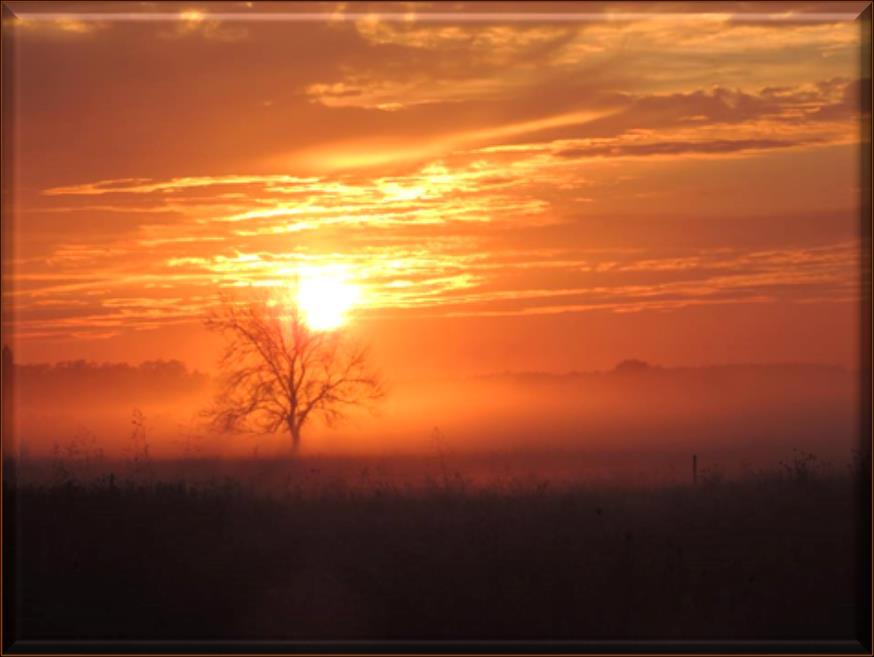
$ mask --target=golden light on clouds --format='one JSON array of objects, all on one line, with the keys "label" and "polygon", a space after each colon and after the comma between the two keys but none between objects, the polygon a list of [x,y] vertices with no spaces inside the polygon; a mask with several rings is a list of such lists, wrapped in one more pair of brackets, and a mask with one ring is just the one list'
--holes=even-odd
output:
[{"label": "golden light on clouds", "polygon": [[274,22],[256,6],[241,8],[240,20],[209,3],[169,7],[165,20],[124,20],[123,14],[45,16],[29,5],[27,20],[15,21],[20,77],[15,248],[4,273],[11,282],[3,297],[16,311],[3,328],[32,344],[131,335],[178,325],[195,327],[220,290],[252,287],[289,290],[300,279],[298,300],[312,328],[333,329],[351,318],[518,317],[589,313],[674,312],[700,307],[767,306],[789,318],[801,304],[847,304],[858,298],[857,171],[862,99],[871,93],[858,67],[859,30],[850,10],[787,4],[781,15],[723,9],[700,13],[643,12],[625,4],[566,16],[532,5],[502,15],[460,4],[454,15],[406,5],[394,19],[386,8],[334,5],[309,14],[278,5]]},{"label": "golden light on clouds", "polygon": [[180,13],[180,19],[184,21],[196,22],[200,22],[204,20],[205,16],[204,12],[200,11],[196,9],[190,9],[184,11]]}]

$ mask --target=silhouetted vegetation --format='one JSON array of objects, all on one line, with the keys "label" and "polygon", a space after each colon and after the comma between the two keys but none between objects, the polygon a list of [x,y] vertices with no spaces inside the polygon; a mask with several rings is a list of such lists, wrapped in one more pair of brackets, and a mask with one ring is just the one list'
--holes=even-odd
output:
[{"label": "silhouetted vegetation", "polygon": [[211,311],[205,322],[208,329],[219,333],[225,338],[225,349],[219,364],[223,374],[214,405],[206,413],[217,431],[254,431],[262,433],[287,432],[292,449],[297,453],[303,429],[317,417],[330,426],[353,409],[378,400],[385,394],[380,380],[369,364],[367,348],[352,344],[339,332],[312,331],[305,323],[299,309],[293,305],[286,307],[272,305],[265,300],[256,300],[239,303],[227,298],[222,306]]},{"label": "silhouetted vegetation", "polygon": [[83,360],[67,361],[54,363],[13,364],[9,356],[9,380],[13,380],[20,403],[45,404],[49,399],[52,406],[90,402],[106,403],[131,398],[149,400],[167,398],[195,393],[207,385],[208,377],[202,373],[190,370],[179,360],[154,360],[135,365],[124,363],[97,363]]},{"label": "silhouetted vegetation", "polygon": [[23,482],[5,492],[17,519],[15,565],[20,603],[16,635],[32,639],[241,639],[252,638],[495,639],[647,638],[850,639],[854,633],[857,490],[852,472],[820,467],[806,454],[797,453],[778,470],[732,479],[704,474],[699,485],[655,488],[563,486],[535,481],[473,487],[447,469],[445,459],[434,481],[416,488],[387,484],[362,472],[361,481],[307,486],[305,462],[286,469],[286,484],[265,495],[231,478],[195,486],[173,478],[105,475],[87,482],[69,478],[43,483]]}]

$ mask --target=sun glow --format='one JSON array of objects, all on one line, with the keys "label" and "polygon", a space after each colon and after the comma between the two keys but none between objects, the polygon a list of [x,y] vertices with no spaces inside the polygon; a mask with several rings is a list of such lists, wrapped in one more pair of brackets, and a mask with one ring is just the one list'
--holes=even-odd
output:
[{"label": "sun glow", "polygon": [[347,321],[348,312],[360,300],[360,291],[356,285],[349,283],[347,271],[338,267],[312,267],[301,269],[297,280],[296,302],[304,323],[313,331],[329,331],[337,329]]}]

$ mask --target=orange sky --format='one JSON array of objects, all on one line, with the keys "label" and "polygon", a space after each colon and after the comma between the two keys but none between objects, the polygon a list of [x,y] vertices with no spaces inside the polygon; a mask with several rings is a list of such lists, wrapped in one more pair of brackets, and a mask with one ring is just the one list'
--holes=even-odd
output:
[{"label": "orange sky", "polygon": [[211,369],[216,347],[199,322],[221,288],[255,285],[284,288],[301,266],[342,264],[363,292],[351,325],[366,335],[388,371],[402,374],[607,368],[632,355],[664,364],[811,361],[853,366],[858,360],[860,88],[870,96],[870,79],[860,81],[860,24],[853,20],[866,3],[728,3],[689,4],[476,3],[324,4],[84,3],[10,2],[17,18],[4,20],[4,37],[14,50],[12,101],[3,106],[14,150],[4,250],[4,336],[20,360],[179,358],[200,369]]}]

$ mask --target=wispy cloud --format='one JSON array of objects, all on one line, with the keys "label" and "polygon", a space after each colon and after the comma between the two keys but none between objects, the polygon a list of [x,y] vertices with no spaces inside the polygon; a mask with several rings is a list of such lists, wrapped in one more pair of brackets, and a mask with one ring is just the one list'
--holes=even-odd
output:
[{"label": "wispy cloud", "polygon": [[[859,243],[847,239],[858,191],[836,178],[856,165],[860,96],[871,91],[857,70],[858,26],[834,17],[755,17],[733,14],[633,16],[619,6],[602,8],[608,20],[436,19],[424,5],[405,7],[403,19],[355,16],[354,5],[327,7],[324,21],[229,21],[213,7],[173,9],[165,20],[135,23],[46,19],[22,24],[34,72],[56,76],[56,85],[28,86],[22,96],[22,141],[30,154],[16,208],[17,256],[3,266],[12,284],[3,301],[14,311],[7,327],[23,338],[101,337],[196,321],[222,288],[284,287],[303,266],[347,264],[362,290],[362,315],[472,316],[673,310],[709,304],[797,304],[858,297]],[[757,239],[776,218],[792,229],[803,210],[817,229]],[[78,52],[84,73],[72,84],[67,40],[89,44]],[[45,107],[69,107],[73,119],[58,128],[59,116]],[[100,101],[106,88],[116,90],[124,109]],[[172,55],[150,59],[157,42]],[[216,49],[233,54],[216,67]]]}]

